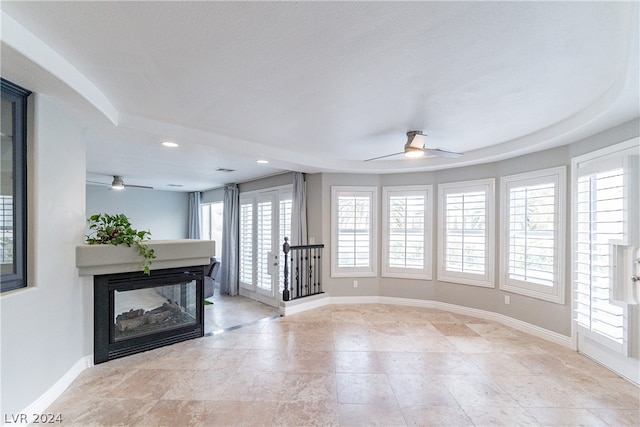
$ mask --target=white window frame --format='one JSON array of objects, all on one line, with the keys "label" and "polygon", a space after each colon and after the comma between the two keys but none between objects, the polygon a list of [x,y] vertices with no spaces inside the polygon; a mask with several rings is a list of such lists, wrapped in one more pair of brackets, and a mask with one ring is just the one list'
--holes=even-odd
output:
[{"label": "white window frame", "polygon": [[[438,189],[438,264],[437,279],[440,281],[482,287],[495,288],[495,235],[494,231],[495,223],[495,178],[439,184]],[[485,196],[485,268],[484,274],[469,273],[447,270],[445,261],[446,239],[445,229],[446,223],[445,201],[447,194],[466,194],[484,191]]]},{"label": "white window frame", "polygon": [[[239,283],[241,287],[250,291],[260,291],[259,286],[257,284],[259,271],[258,270],[258,265],[260,254],[258,252],[258,230],[259,224],[258,220],[259,210],[259,205],[262,196],[273,195],[275,201],[272,207],[273,212],[272,215],[275,215],[275,211],[279,210],[282,200],[291,198],[293,185],[289,184],[283,186],[273,187],[260,190],[256,190],[240,193],[239,198],[240,214],[241,216],[242,205],[252,205],[252,211],[251,237],[252,251],[250,258],[251,265],[251,283],[245,282],[240,279],[241,274],[239,273]],[[274,261],[279,259],[284,256],[281,252],[282,245],[284,241],[277,243],[278,250],[273,250]],[[274,291],[278,292],[280,286],[282,286],[283,277],[278,277],[278,282],[274,287]],[[278,238],[280,238],[280,229],[281,223],[276,224],[271,225],[278,228]],[[241,218],[239,218],[240,222],[239,227],[239,239],[242,232],[242,227]],[[239,252],[239,257],[243,258],[243,253]],[[283,267],[277,267],[281,270]],[[241,243],[239,240],[239,248]],[[278,265],[283,264],[278,262]]]},{"label": "white window frame", "polygon": [[[632,149],[637,151],[640,146],[640,138],[636,138],[581,155],[572,159],[571,169],[572,187],[572,241],[571,259],[572,309],[573,316],[572,329],[572,334],[578,334],[578,347],[584,348],[584,354],[599,352],[600,361],[605,361],[605,366],[614,367],[615,372],[625,372],[629,365],[625,362],[621,362],[595,347],[593,343],[628,357],[630,353],[630,333],[633,328],[629,324],[629,302],[617,300],[615,291],[617,278],[615,271],[619,268],[613,258],[619,255],[614,249],[617,244],[621,250],[625,246],[636,244],[637,239],[628,239],[633,235],[638,236],[640,232],[637,222],[629,219],[629,205],[637,206],[640,201],[637,189],[631,182],[637,182],[637,167],[635,173],[629,175],[630,167],[626,159],[617,159],[616,154]],[[620,342],[595,332],[591,333],[588,327],[581,325],[578,319],[579,305],[579,287],[578,257],[579,235],[578,226],[579,180],[581,176],[588,175],[594,172],[617,168],[613,165],[619,165],[624,168],[623,221],[626,225],[623,235],[620,239],[609,240],[609,244],[613,246],[610,250],[609,259],[611,269],[610,274],[609,305],[621,307],[622,325],[622,337]],[[623,376],[629,378],[636,378],[637,369],[633,368],[633,374]],[[587,340],[582,336],[587,335]]]},{"label": "white window frame", "polygon": [[[565,304],[565,272],[566,198],[566,166],[501,177],[500,185],[501,191],[500,216],[501,232],[500,253],[500,289],[506,291],[515,293],[559,304]],[[550,183],[554,184],[554,262],[553,283],[551,287],[529,281],[520,280],[510,277],[509,273],[510,245],[511,240],[510,227],[511,188],[527,187]]]},{"label": "white window frame", "polygon": [[[214,202],[200,203],[201,215],[201,222],[200,226],[201,232],[201,240],[214,240],[217,247],[221,247],[221,238],[222,230],[220,232],[220,240],[216,240],[213,232],[214,228],[213,226],[218,224],[214,220],[212,213],[214,206],[219,207],[223,209],[224,205],[224,201],[216,201]],[[208,217],[208,223],[205,227],[205,218],[204,216],[207,209],[209,210]],[[223,213],[220,219],[220,228],[222,229]],[[205,233],[205,229],[209,229],[209,233]]]},{"label": "white window frame", "polygon": [[[372,277],[377,276],[377,230],[378,226],[377,217],[377,211],[378,187],[345,186],[331,186],[331,231],[332,235],[331,244],[331,277]],[[370,206],[369,216],[370,220],[369,227],[369,252],[368,265],[361,267],[339,267],[338,263],[339,243],[338,198],[342,196],[361,196],[368,197],[370,201]]]},{"label": "white window frame", "polygon": [[[382,235],[382,276],[387,277],[432,280],[432,255],[433,203],[432,199],[433,185],[415,185],[413,186],[401,186],[383,187],[382,191],[383,193],[382,222],[383,226]],[[391,238],[390,233],[390,201],[391,197],[406,197],[408,196],[422,196],[424,199],[424,205],[423,210],[424,214],[423,245],[423,268],[419,269],[415,268],[409,268],[391,267],[389,263]]]}]

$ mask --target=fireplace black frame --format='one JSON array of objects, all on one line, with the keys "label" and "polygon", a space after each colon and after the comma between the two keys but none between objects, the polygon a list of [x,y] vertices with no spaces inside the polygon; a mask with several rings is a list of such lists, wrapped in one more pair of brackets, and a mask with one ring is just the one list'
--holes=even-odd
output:
[{"label": "fireplace black frame", "polygon": [[[157,270],[152,270],[150,275],[145,275],[141,272],[122,273],[94,276],[94,364],[102,363],[114,359],[142,352],[194,338],[202,337],[204,333],[204,273],[205,265]],[[195,323],[145,335],[116,340],[115,336],[114,311],[115,291],[124,291],[187,283],[196,280],[196,316]]]}]

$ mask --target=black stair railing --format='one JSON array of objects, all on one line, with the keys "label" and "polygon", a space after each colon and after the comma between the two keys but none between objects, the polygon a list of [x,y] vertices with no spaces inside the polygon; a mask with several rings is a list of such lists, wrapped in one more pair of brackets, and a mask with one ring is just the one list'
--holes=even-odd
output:
[{"label": "black stair railing", "polygon": [[325,244],[290,246],[286,237],[283,245],[284,259],[284,278],[283,301],[289,301],[304,297],[322,293],[322,250]]}]

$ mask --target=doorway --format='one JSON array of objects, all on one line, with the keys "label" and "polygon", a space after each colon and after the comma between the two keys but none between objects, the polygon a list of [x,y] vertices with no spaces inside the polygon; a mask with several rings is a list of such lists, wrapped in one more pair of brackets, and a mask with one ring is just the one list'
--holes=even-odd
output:
[{"label": "doorway", "polygon": [[240,194],[240,208],[239,229],[240,239],[239,272],[240,294],[277,308],[281,300],[281,292],[283,273],[283,267],[280,261],[282,255],[282,246],[285,236],[290,236],[291,230],[292,187],[291,185],[259,191]]},{"label": "doorway", "polygon": [[573,325],[577,342],[578,351],[602,364],[636,384],[640,383],[640,322],[638,314],[639,293],[637,278],[640,274],[640,202],[638,193],[640,146],[640,138],[635,139],[575,158],[572,163],[573,206],[572,297],[574,314]]}]

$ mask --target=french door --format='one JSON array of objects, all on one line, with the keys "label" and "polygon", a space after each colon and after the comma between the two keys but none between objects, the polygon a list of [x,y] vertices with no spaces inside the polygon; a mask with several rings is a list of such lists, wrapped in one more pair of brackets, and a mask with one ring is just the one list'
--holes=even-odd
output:
[{"label": "french door", "polygon": [[573,250],[572,295],[574,314],[573,324],[577,340],[578,351],[606,366],[635,383],[640,383],[640,322],[638,312],[640,276],[640,177],[639,172],[640,138],[635,139],[575,158],[572,163],[573,207]]},{"label": "french door", "polygon": [[291,228],[291,188],[288,186],[276,189],[242,194],[240,198],[240,293],[245,296],[273,306],[278,306],[281,298],[280,290],[282,281],[281,250],[284,236],[290,236]]}]

